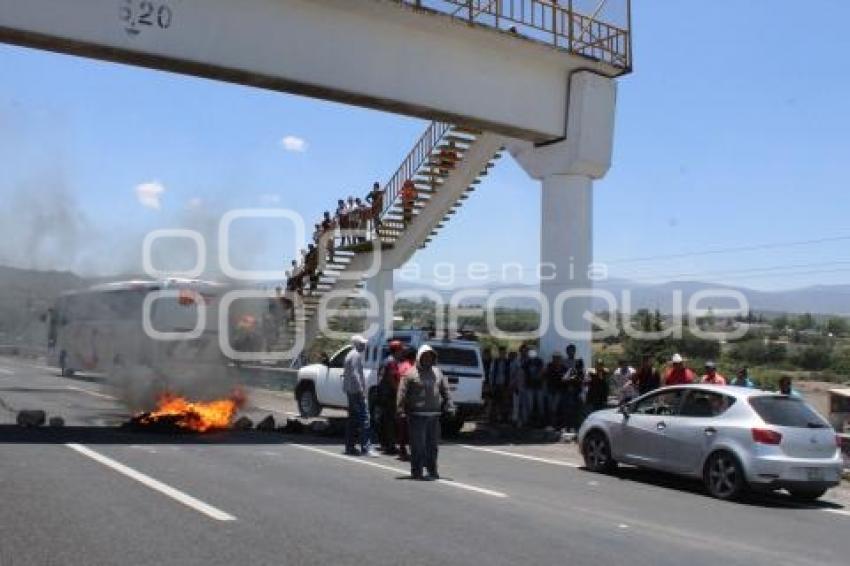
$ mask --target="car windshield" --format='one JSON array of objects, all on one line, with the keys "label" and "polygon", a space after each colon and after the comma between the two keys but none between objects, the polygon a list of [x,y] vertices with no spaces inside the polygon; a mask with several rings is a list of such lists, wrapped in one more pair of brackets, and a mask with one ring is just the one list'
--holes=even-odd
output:
[{"label": "car windshield", "polygon": [[801,400],[793,397],[771,395],[754,397],[749,400],[750,404],[762,419],[768,424],[780,426],[802,428],[825,428],[829,426],[818,413]]}]

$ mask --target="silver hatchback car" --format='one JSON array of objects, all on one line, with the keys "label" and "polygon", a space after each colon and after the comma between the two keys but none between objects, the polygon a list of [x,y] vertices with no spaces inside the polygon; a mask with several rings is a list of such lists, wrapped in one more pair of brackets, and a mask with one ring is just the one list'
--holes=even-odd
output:
[{"label": "silver hatchback car", "polygon": [[736,499],[749,489],[770,491],[786,488],[796,499],[813,500],[823,495],[827,489],[840,483],[843,464],[838,438],[826,420],[800,398],[740,387],[708,385],[688,385],[660,388],[616,409],[601,410],[591,414],[582,425],[578,438],[587,468],[599,472],[612,472],[618,462],[702,479],[711,495],[723,499]]}]

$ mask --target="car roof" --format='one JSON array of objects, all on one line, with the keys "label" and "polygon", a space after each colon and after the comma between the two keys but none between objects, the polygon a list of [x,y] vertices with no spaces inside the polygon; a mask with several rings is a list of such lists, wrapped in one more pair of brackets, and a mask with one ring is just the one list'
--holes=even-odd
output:
[{"label": "car roof", "polygon": [[730,385],[696,384],[678,385],[666,386],[660,389],[669,390],[678,389],[711,391],[733,396],[737,398],[749,398],[757,396],[785,396],[780,393],[752,388]]}]

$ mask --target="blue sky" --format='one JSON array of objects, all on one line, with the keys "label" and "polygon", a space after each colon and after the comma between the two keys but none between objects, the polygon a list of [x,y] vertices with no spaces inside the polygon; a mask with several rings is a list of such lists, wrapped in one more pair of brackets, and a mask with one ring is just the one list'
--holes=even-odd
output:
[{"label": "blue sky", "polygon": [[[634,2],[635,73],[620,81],[614,168],[595,188],[595,247],[598,261],[610,261],[611,274],[648,282],[680,277],[770,289],[850,282],[850,188],[845,169],[850,153],[850,80],[845,56],[850,47],[843,24],[850,19],[850,4],[837,0],[801,4],[782,0],[695,2]],[[250,88],[0,45],[0,197],[10,204],[0,216],[0,262],[94,272],[127,267],[138,261],[141,235],[153,228],[184,226],[207,230],[220,212],[232,207],[285,206],[314,219],[343,195],[365,193],[373,180],[387,180],[426,125],[424,121]],[[461,273],[470,262],[521,262],[532,268],[539,255],[539,188],[507,156],[430,247],[415,256],[426,279],[437,262],[453,262]],[[291,256],[285,235],[269,230],[248,230],[239,237],[236,266],[272,269]],[[161,185],[158,210],[141,205],[135,189],[145,183]],[[288,151],[282,141],[288,135],[305,141],[301,151]],[[49,214],[35,214],[40,205],[62,208]]]}]

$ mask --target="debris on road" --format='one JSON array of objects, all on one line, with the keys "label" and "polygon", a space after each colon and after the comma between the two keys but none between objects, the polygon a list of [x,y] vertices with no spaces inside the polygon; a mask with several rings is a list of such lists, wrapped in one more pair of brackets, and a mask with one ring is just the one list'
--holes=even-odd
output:
[{"label": "debris on road", "polygon": [[299,434],[305,431],[305,425],[301,421],[297,419],[287,419],[286,424],[278,429],[279,432],[290,434]]},{"label": "debris on road", "polygon": [[255,428],[259,431],[269,432],[273,432],[276,427],[275,419],[272,415],[268,415],[257,424]]},{"label": "debris on road", "polygon": [[46,413],[42,410],[26,410],[20,410],[17,416],[17,425],[24,427],[38,427],[44,425],[46,421]]}]

